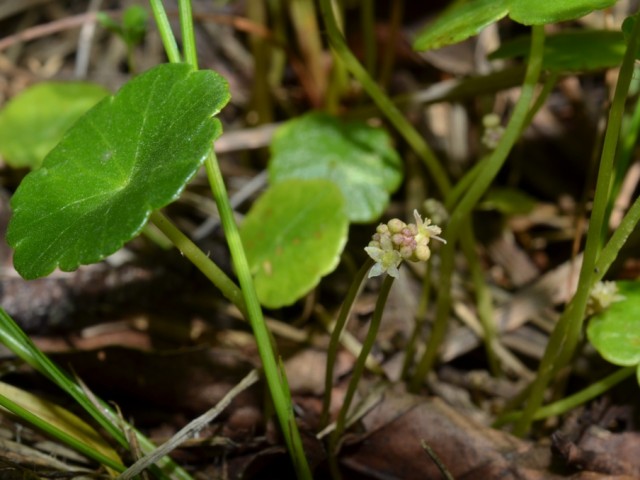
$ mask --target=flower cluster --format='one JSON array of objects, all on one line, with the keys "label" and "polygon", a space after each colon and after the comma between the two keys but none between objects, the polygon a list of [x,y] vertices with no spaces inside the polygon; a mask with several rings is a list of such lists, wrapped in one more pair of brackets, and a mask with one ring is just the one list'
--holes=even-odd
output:
[{"label": "flower cluster", "polygon": [[399,273],[398,267],[404,259],[415,262],[428,260],[431,254],[429,243],[432,238],[446,243],[444,239],[440,238],[441,228],[435,225],[431,225],[431,221],[427,218],[423,221],[419,213],[414,209],[415,224],[408,224],[398,219],[392,219],[388,223],[379,225],[369,244],[365,249],[368,255],[376,262],[367,276],[372,277],[386,272],[393,277],[397,277]]},{"label": "flower cluster", "polygon": [[611,304],[625,299],[625,297],[619,293],[617,284],[613,281],[596,282],[589,295],[586,310],[586,315],[589,316],[600,313],[608,308]]}]

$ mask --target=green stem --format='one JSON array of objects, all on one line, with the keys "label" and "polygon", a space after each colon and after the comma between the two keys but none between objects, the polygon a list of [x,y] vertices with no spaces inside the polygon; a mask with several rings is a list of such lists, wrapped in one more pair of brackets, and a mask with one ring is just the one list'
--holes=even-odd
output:
[{"label": "green stem", "polygon": [[309,0],[288,0],[291,21],[295,31],[300,49],[303,55],[316,89],[313,96],[312,101],[317,108],[320,105],[315,103],[320,101],[324,98],[327,87],[327,71],[323,64],[324,56],[321,37],[317,19],[317,12],[314,2]]},{"label": "green stem", "polygon": [[422,291],[420,297],[420,301],[415,316],[415,323],[410,337],[405,348],[405,356],[402,371],[401,378],[407,379],[411,368],[413,364],[418,340],[421,336],[427,320],[427,311],[430,303],[430,299],[432,288],[431,276],[432,266],[432,262],[427,262],[426,269],[422,282]]},{"label": "green stem", "polygon": [[171,63],[177,63],[181,62],[181,59],[177,44],[174,36],[165,10],[161,0],[149,0],[158,29],[163,43],[164,48],[168,58]]},{"label": "green stem", "polygon": [[179,0],[179,14],[184,53],[184,61],[197,69],[198,65],[196,45],[191,6],[191,0]]},{"label": "green stem", "polygon": [[[606,228],[610,221],[611,215],[615,207],[615,203],[621,188],[625,175],[629,168],[630,164],[634,159],[633,156],[640,132],[640,101],[636,100],[633,114],[624,127],[624,131],[621,134],[621,147],[618,153],[616,163],[616,171],[612,178],[611,193],[607,207],[606,220],[604,227],[603,236],[607,234]],[[639,70],[636,67],[634,76]]]},{"label": "green stem", "polygon": [[485,280],[475,247],[475,237],[471,223],[469,222],[464,225],[461,241],[461,245],[467,259],[475,291],[478,316],[483,329],[483,339],[488,363],[492,374],[497,377],[502,371],[495,352],[493,346],[498,341],[495,322],[492,297]]},{"label": "green stem", "polygon": [[594,276],[592,285],[601,280],[617,257],[620,250],[637,225],[640,221],[640,198],[638,196],[605,246],[597,259],[594,269]]},{"label": "green stem", "polygon": [[[107,432],[125,449],[130,448],[129,442],[114,420],[118,417],[107,404],[101,401],[100,408],[90,399],[82,388],[67,373],[62,370],[40,350],[5,311],[0,307],[0,342],[26,363],[50,380],[69,395]],[[168,457],[163,458],[154,469],[160,478],[168,478],[164,472],[169,472],[180,480],[188,480],[192,478]],[[138,432],[134,430],[140,445],[145,453],[154,449],[155,445],[148,439]]]},{"label": "green stem", "polygon": [[[446,207],[449,211],[453,210],[460,199],[470,188],[475,182],[479,175],[485,168],[486,163],[488,162],[490,157],[486,156],[476,163],[455,185],[446,199]],[[545,81],[543,88],[537,97],[533,105],[529,110],[523,123],[523,129],[530,124],[535,115],[545,102],[557,82],[558,74],[553,72]]]},{"label": "green stem", "polygon": [[[535,413],[533,419],[537,421],[553,416],[561,415],[601,395],[636,372],[637,366],[622,368],[610,375],[592,384],[588,387],[572,395],[538,409]],[[506,424],[511,423],[519,419],[522,414],[519,410],[503,415],[494,422],[493,427],[498,428]]]},{"label": "green stem", "polygon": [[25,420],[54,438],[58,439],[77,451],[94,460],[118,472],[123,472],[126,468],[125,466],[81,441],[74,436],[44,420],[27,409],[24,408],[4,395],[0,394],[0,406],[8,410],[15,415]]},{"label": "green stem", "polygon": [[375,26],[375,12],[373,0],[365,0],[361,2],[360,9],[362,34],[362,38],[364,43],[364,63],[365,67],[368,72],[376,72],[376,41],[374,28]]},{"label": "green stem", "polygon": [[[263,37],[254,34],[250,34],[248,39],[253,59],[253,78],[251,96],[251,104],[250,108],[257,114],[255,124],[264,124],[273,122],[273,103],[270,88],[273,84],[269,80],[269,66],[272,60],[273,54],[273,50],[268,42],[265,42]],[[250,0],[247,4],[246,13],[251,21],[255,22],[258,25],[267,25],[267,9],[270,3],[259,0]],[[272,8],[275,4],[271,2]]]},{"label": "green stem", "polygon": [[594,269],[601,245],[601,234],[605,219],[617,146],[627,93],[633,73],[636,53],[640,44],[640,21],[636,20],[627,47],[618,78],[605,135],[592,212],[578,284],[577,291],[558,322],[550,338],[522,415],[514,428],[514,434],[521,435],[528,431],[535,415],[543,401],[544,393],[555,372],[566,364],[573,355],[581,332],[588,295],[593,285]]},{"label": "green stem", "polygon": [[266,326],[256,292],[244,249],[228,198],[222,175],[214,152],[212,151],[206,159],[205,164],[212,192],[217,205],[237,276],[245,299],[247,315],[253,331],[276,413],[297,474],[299,479],[312,479],[311,473],[304,452],[299,432],[293,414],[291,397],[287,395],[288,389],[283,383],[269,332]]},{"label": "green stem", "polygon": [[389,83],[394,66],[396,53],[401,31],[405,0],[396,0],[390,3],[391,12],[389,18],[388,36],[389,40],[386,44],[381,56],[379,75],[379,82],[382,88],[386,90],[386,88]]},{"label": "green stem", "polygon": [[489,155],[480,159],[454,186],[445,199],[445,207],[448,212],[453,211],[460,200],[476,181],[490,159]]},{"label": "green stem", "polygon": [[246,318],[247,312],[242,292],[238,286],[198,247],[166,217],[160,211],[156,211],[151,214],[150,220],[180,251],[191,262],[221,291],[223,295],[241,311]]},{"label": "green stem", "polygon": [[[336,428],[331,434],[329,445],[329,460],[336,463],[336,449],[340,438],[344,431],[348,412],[352,401],[365,368],[366,360],[373,347],[381,321],[388,296],[394,280],[390,275],[386,275],[379,293],[378,297],[367,335],[363,344],[361,352],[356,361],[344,400],[338,415],[336,422]],[[337,472],[336,464],[333,464],[332,471]]]},{"label": "green stem", "polygon": [[331,0],[320,0],[320,6],[329,40],[334,51],[354,77],[360,82],[362,86],[387,118],[405,140],[422,160],[430,173],[437,187],[443,195],[447,194],[451,187],[447,174],[423,138],[375,82],[351,52],[344,38],[339,29],[332,10]]},{"label": "green stem", "polygon": [[321,428],[325,427],[328,423],[331,403],[331,396],[333,381],[333,373],[336,359],[341,337],[346,325],[356,298],[363,285],[363,281],[367,273],[373,264],[373,260],[369,258],[356,274],[346,295],[333,329],[328,347],[325,377],[325,386],[322,411],[320,423]]},{"label": "green stem", "polygon": [[512,116],[497,147],[483,163],[482,169],[475,169],[475,178],[453,212],[447,230],[447,245],[442,251],[442,260],[440,284],[436,312],[436,317],[431,335],[424,354],[417,368],[411,383],[411,389],[415,391],[436,362],[439,348],[445,337],[450,311],[450,293],[451,281],[454,265],[454,250],[457,243],[474,207],[485,192],[505,162],[509,153],[523,130],[536,85],[541,72],[544,44],[544,30],[542,26],[533,26],[529,60],[521,93],[513,111]]},{"label": "green stem", "polygon": [[[205,165],[213,195],[216,202],[225,234],[244,299],[244,308],[240,308],[241,303],[236,296],[235,285],[220,275],[219,269],[212,263],[207,263],[196,250],[192,249],[189,241],[178,234],[176,230],[168,228],[169,222],[156,212],[152,217],[158,226],[166,229],[165,234],[175,236],[197,261],[196,265],[218,285],[225,289],[224,294],[236,299],[234,303],[246,314],[253,330],[270,393],[295,470],[299,479],[312,479],[293,412],[291,398],[288,387],[280,374],[277,359],[255,290],[245,253],[229,201],[221,172],[213,148],[205,160]],[[181,0],[180,9],[181,25],[187,61],[197,69],[197,55],[191,15],[189,0]],[[159,26],[165,47],[172,62],[179,61],[179,56],[170,50],[175,43],[166,18],[166,14],[160,1],[151,0],[155,16]],[[165,37],[173,39],[173,42],[165,41]]]}]

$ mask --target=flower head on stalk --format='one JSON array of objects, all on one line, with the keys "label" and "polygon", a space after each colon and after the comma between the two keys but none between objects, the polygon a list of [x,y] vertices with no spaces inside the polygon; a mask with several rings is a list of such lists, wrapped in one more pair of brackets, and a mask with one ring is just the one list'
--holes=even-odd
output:
[{"label": "flower head on stalk", "polygon": [[615,281],[600,281],[595,284],[590,292],[586,309],[586,315],[589,316],[600,313],[607,309],[611,304],[627,299],[619,293],[618,287]]},{"label": "flower head on stalk", "polygon": [[386,272],[393,277],[397,277],[399,273],[398,267],[404,259],[415,262],[428,260],[431,254],[429,243],[432,238],[445,243],[447,242],[438,236],[441,232],[440,227],[431,224],[431,220],[427,218],[423,221],[417,210],[413,210],[416,223],[407,224],[400,220],[395,218],[384,224],[379,225],[369,244],[365,249],[369,256],[376,262],[367,276],[372,277]]}]

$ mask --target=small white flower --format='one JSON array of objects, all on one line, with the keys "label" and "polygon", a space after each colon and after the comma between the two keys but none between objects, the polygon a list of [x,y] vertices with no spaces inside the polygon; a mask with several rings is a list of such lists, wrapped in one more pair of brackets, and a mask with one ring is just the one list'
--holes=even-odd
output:
[{"label": "small white flower", "polygon": [[419,244],[422,239],[426,239],[427,240],[426,244],[432,238],[440,241],[446,244],[446,240],[445,240],[438,236],[442,232],[441,228],[436,225],[431,225],[431,219],[426,218],[424,222],[417,209],[414,209],[414,217],[416,221],[416,225],[418,230],[418,235],[416,236],[416,240]]},{"label": "small white flower", "polygon": [[369,272],[368,276],[369,278],[380,275],[385,272],[396,279],[399,274],[398,268],[403,259],[397,250],[386,250],[373,246],[369,246],[364,249],[370,257],[376,262]]},{"label": "small white flower", "polygon": [[587,315],[591,315],[599,313],[607,309],[611,304],[625,299],[625,297],[619,293],[617,284],[613,281],[602,281],[595,284],[590,292],[587,304]]}]

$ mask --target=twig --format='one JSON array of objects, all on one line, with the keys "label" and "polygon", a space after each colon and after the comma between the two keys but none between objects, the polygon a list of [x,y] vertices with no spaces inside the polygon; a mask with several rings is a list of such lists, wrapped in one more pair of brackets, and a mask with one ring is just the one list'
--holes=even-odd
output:
[{"label": "twig", "polygon": [[75,69],[74,73],[77,78],[85,78],[87,74],[91,51],[92,40],[94,36],[96,27],[95,15],[99,10],[103,0],[91,0],[87,13],[95,14],[93,18],[83,24],[79,35]]},{"label": "twig", "polygon": [[448,470],[442,461],[432,448],[428,445],[424,439],[421,439],[421,445],[422,447],[434,462],[441,473],[446,480],[454,480],[454,478]]},{"label": "twig", "polygon": [[[0,40],[0,52],[17,43],[29,41],[63,31],[80,27],[87,23],[95,22],[97,13],[91,12],[86,13],[64,18],[45,24],[32,27],[15,34],[5,37]],[[120,15],[121,11],[110,11],[105,13]]]},{"label": "twig", "polygon": [[170,439],[155,450],[137,461],[118,477],[118,480],[128,480],[139,474],[144,470],[175,449],[197,433],[220,414],[231,402],[236,396],[257,382],[259,377],[256,369],[254,369],[242,380],[235,386],[219,401],[217,405],[192,421],[184,427]]}]

